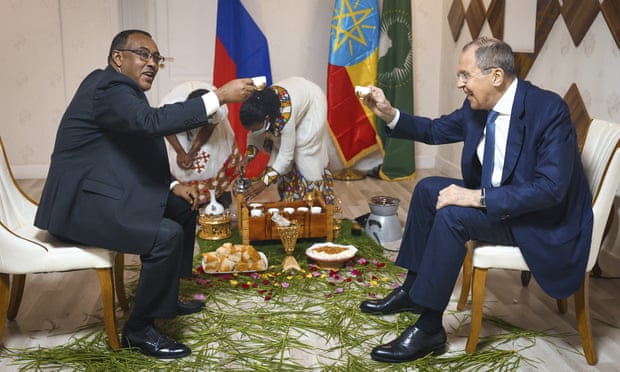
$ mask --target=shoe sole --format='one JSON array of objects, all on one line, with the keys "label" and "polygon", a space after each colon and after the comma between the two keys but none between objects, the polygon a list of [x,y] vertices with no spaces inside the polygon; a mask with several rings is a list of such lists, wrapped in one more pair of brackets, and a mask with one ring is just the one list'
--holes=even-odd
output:
[{"label": "shoe sole", "polygon": [[376,361],[392,363],[401,363],[413,361],[424,357],[428,355],[436,356],[444,354],[447,350],[447,344],[445,343],[434,348],[423,354],[416,355],[416,356],[410,359],[399,359],[387,358],[376,356],[371,353],[371,358]]},{"label": "shoe sole", "polygon": [[182,358],[191,355],[191,350],[190,350],[186,353],[175,355],[166,356],[162,356],[146,352],[141,348],[137,346],[130,346],[128,340],[127,342],[125,338],[121,343],[121,347],[122,349],[126,349],[132,351],[139,352],[144,355],[147,356],[156,358],[162,360],[169,360]]}]

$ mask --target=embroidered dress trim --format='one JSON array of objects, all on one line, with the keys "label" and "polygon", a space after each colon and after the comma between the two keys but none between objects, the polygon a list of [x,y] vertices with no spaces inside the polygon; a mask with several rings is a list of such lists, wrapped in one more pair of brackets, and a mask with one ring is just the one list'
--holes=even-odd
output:
[{"label": "embroidered dress trim", "polygon": [[291,102],[290,96],[287,90],[282,87],[275,85],[271,87],[278,95],[280,102],[280,116],[275,119],[273,127],[273,135],[277,137],[279,136],[285,125],[289,120],[291,116],[292,107]]}]

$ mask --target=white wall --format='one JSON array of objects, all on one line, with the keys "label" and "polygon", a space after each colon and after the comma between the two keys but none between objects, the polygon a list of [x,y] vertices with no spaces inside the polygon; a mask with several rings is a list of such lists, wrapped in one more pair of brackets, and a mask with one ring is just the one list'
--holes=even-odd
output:
[{"label": "white wall", "polygon": [[58,122],[71,96],[86,73],[96,66],[104,66],[111,37],[118,28],[118,13],[117,2],[112,0],[61,0],[57,1],[33,0],[18,1],[0,0],[0,78],[3,88],[0,94],[0,132],[17,176],[28,177],[39,177],[46,174]]}]

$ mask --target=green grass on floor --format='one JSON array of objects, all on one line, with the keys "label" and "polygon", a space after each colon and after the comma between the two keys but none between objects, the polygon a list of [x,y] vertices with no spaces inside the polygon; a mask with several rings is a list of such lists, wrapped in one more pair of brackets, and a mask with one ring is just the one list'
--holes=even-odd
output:
[{"label": "green grass on floor", "polygon": [[[0,351],[1,358],[10,358],[21,370],[144,371],[158,370],[175,371],[397,371],[413,370],[434,371],[457,370],[516,370],[523,362],[531,363],[510,346],[517,339],[533,340],[536,335],[497,321],[506,332],[492,339],[482,338],[478,353],[451,352],[440,357],[427,357],[413,362],[394,365],[372,361],[368,355],[374,346],[391,340],[417,318],[412,313],[385,317],[363,314],[358,310],[359,302],[368,298],[384,296],[401,283],[404,272],[384,257],[382,248],[366,235],[351,236],[350,221],[344,220],[343,235],[335,243],[355,245],[359,250],[357,256],[342,269],[335,271],[316,270],[306,259],[304,251],[317,240],[298,240],[294,255],[303,269],[299,272],[282,272],[279,264],[284,256],[283,246],[277,241],[252,243],[268,257],[270,268],[262,273],[210,275],[197,270],[191,280],[183,280],[180,286],[182,295],[205,300],[208,306],[200,313],[158,322],[159,327],[167,334],[191,346],[192,353],[190,357],[165,362],[126,350],[114,352],[109,349],[102,323],[95,324],[85,333],[66,344],[51,348],[5,349]],[[230,239],[219,241],[198,240],[202,252],[214,250],[227,240],[239,244],[241,240],[236,230]],[[127,283],[129,293],[133,293],[136,283]],[[195,257],[195,267],[199,268],[201,255]],[[119,332],[125,319],[121,316],[118,321]]]}]

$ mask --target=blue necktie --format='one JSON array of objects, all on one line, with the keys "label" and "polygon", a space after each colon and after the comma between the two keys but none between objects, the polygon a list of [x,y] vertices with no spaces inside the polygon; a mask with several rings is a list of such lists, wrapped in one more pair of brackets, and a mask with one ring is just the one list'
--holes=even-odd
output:
[{"label": "blue necktie", "polygon": [[491,110],[487,116],[485,140],[484,152],[483,157],[482,174],[481,185],[485,188],[492,187],[492,177],[494,165],[495,143],[495,121],[498,115],[498,112]]}]

